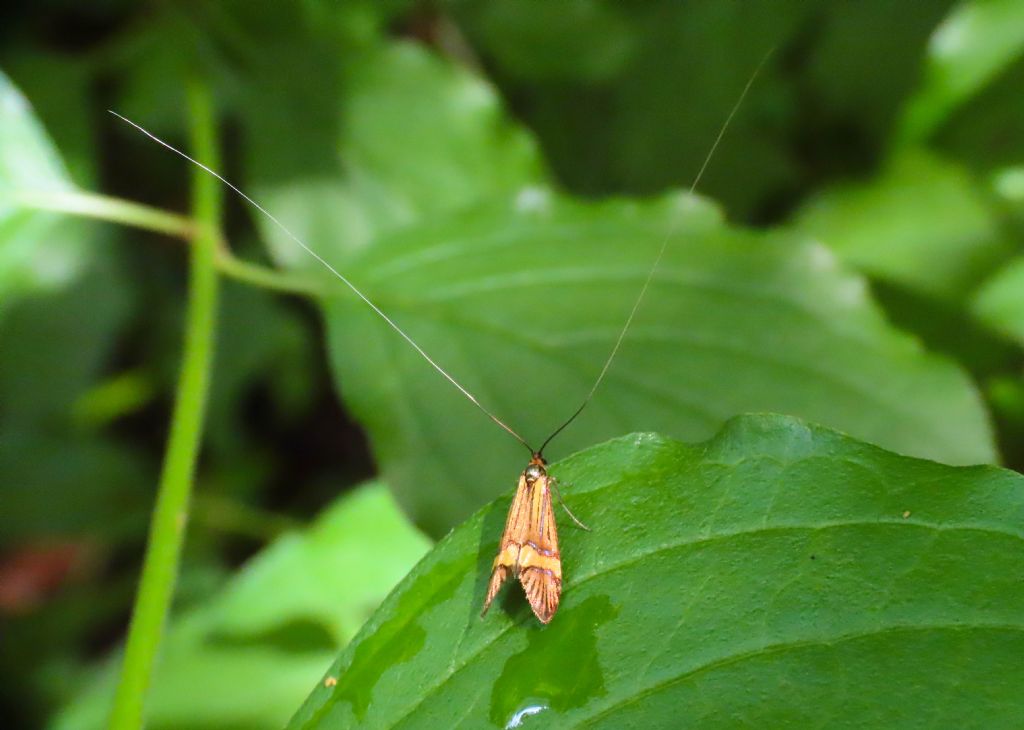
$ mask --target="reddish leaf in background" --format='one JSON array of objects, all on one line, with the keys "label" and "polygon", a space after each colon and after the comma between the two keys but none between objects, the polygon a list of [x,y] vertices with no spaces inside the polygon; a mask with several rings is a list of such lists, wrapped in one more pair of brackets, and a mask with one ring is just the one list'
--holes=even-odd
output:
[{"label": "reddish leaf in background", "polygon": [[0,612],[8,614],[21,614],[33,610],[55,593],[71,578],[82,574],[88,565],[93,564],[94,546],[84,541],[65,541],[16,547],[0,556]]}]

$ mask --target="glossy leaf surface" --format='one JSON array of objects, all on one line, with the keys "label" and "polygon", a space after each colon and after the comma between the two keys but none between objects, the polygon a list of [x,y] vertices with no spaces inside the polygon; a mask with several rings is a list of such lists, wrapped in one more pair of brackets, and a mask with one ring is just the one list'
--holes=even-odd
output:
[{"label": "glossy leaf surface", "polygon": [[1024,592],[1024,477],[995,467],[955,468],[896,455],[820,428],[780,416],[749,416],[733,420],[711,441],[694,447],[652,435],[627,436],[577,454],[554,468],[574,510],[595,529],[587,534],[562,521],[561,545],[566,578],[562,607],[549,626],[537,624],[516,586],[507,589],[484,620],[478,614],[509,497],[486,507],[442,541],[393,593],[329,671],[337,685],[318,684],[290,728],[727,727],[819,723],[853,727],[964,724],[983,716],[990,727],[1012,726],[1023,710]]}]

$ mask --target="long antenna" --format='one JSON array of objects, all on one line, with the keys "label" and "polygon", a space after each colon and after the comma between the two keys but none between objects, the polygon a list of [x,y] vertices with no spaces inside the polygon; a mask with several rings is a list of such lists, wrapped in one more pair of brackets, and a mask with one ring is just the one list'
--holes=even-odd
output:
[{"label": "long antenna", "polygon": [[289,230],[286,226],[260,204],[220,174],[147,130],[140,125],[116,112],[108,110],[111,114],[130,125],[147,137],[211,175],[229,188],[271,221],[290,239],[320,263],[378,315],[411,346],[439,373],[457,389],[474,405],[529,450],[531,454],[535,452],[527,441],[513,429],[480,403],[478,399],[442,367],[416,342],[366,295],[326,260]]},{"label": "long antenna", "polygon": [[[665,253],[669,242],[680,222],[680,216],[675,216],[661,243],[659,250],[628,316],[604,364],[590,390],[576,410],[546,438],[537,453],[541,454],[551,441],[575,420],[588,405],[605,377],[623,342],[632,324]],[[692,196],[708,167],[731,122],[742,105],[748,93],[761,70],[773,52],[774,46],[762,58],[748,80],[725,120],[689,189],[688,193]]]},{"label": "long antenna", "polygon": [[[108,110],[111,114],[134,128],[150,139],[214,177],[265,216],[292,241],[319,262],[393,329],[440,374],[492,421],[513,437],[533,454],[541,455],[549,443],[579,416],[590,402],[610,368],[633,322],[679,222],[678,218],[674,219],[662,241],[657,256],[648,273],[639,293],[610,353],[590,390],[574,413],[546,439],[539,450],[534,450],[522,436],[488,409],[468,390],[431,357],[422,347],[355,285],[319,254],[294,234],[277,218],[259,203],[217,172],[149,131],[137,123],[112,110]],[[721,141],[758,75],[774,49],[770,49],[763,57],[748,80],[739,97],[729,113],[690,188],[688,193],[694,193]]]}]

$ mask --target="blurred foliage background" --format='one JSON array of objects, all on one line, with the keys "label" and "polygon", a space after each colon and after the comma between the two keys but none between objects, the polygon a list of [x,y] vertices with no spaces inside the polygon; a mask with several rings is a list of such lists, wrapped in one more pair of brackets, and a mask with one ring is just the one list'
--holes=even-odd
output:
[{"label": "blurred foliage background", "polygon": [[[775,410],[816,420],[889,448],[950,463],[989,461],[1024,466],[1024,257],[1024,2],[808,2],[412,1],[79,3],[49,1],[5,7],[0,36],[0,69],[5,75],[0,133],[0,710],[7,727],[94,727],[101,723],[135,587],[177,379],[186,278],[185,244],[157,233],[49,211],[16,196],[41,190],[87,190],[172,211],[187,210],[187,165],[105,113],[112,108],[180,146],[187,144],[184,83],[198,76],[214,93],[226,174],[376,298],[440,359],[535,438],[578,402],[665,231],[679,235],[675,265],[731,283],[735,292],[691,299],[654,287],[641,329],[669,321],[695,339],[733,335],[719,360],[640,348],[623,354],[624,377],[562,446],[562,453],[631,430],[660,430],[692,440],[709,437],[726,417],[749,410]],[[368,313],[337,293],[313,260],[232,198],[224,227],[234,256],[282,272],[269,279],[227,271],[218,318],[215,368],[186,552],[152,714],[154,727],[274,727],[286,720],[335,654],[431,541],[509,486],[523,457]],[[688,189],[745,82],[770,48],[774,49],[697,190],[711,201],[674,229],[672,189]],[[591,242],[609,234],[637,243],[600,262],[634,274],[620,283],[585,277]],[[525,302],[485,283],[508,273],[553,272],[550,296]],[[479,261],[465,256],[500,233],[512,244]],[[810,315],[789,312],[790,297]]]}]

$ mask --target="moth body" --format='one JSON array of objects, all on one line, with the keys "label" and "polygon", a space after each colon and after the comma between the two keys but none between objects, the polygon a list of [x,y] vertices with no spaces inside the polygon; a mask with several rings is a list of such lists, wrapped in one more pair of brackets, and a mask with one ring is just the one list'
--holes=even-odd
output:
[{"label": "moth body", "polygon": [[516,492],[511,505],[497,555],[495,559],[483,609],[483,615],[509,575],[520,581],[533,612],[542,623],[550,623],[559,605],[562,577],[557,531],[551,497],[552,479],[547,473],[545,459],[536,452],[527,467],[520,476]]}]

